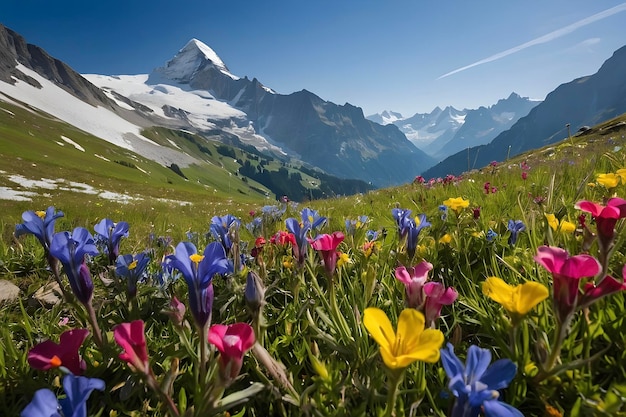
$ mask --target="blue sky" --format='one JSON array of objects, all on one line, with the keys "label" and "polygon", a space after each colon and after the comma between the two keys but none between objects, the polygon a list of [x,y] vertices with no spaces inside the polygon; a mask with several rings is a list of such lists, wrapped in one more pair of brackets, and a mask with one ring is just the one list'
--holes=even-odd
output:
[{"label": "blue sky", "polygon": [[626,44],[626,2],[606,0],[493,1],[457,2],[441,0],[339,1],[321,0],[223,1],[119,0],[97,1],[3,0],[0,22],[82,73],[117,74],[147,73],[169,60],[193,37],[211,46],[235,75],[255,77],[267,86],[283,94],[306,89],[336,104],[350,103],[363,108],[366,115],[386,110],[399,111],[405,116],[430,111],[436,106],[452,105],[460,109],[491,105],[514,91],[523,96],[542,99],[559,85],[585,75],[593,74],[615,50]]}]

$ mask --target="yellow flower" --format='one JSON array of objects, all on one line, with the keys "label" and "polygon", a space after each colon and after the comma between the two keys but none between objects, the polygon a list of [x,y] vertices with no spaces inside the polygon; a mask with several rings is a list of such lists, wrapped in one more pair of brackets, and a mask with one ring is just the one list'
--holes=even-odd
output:
[{"label": "yellow flower", "polygon": [[511,286],[498,277],[488,277],[482,286],[483,293],[503,306],[505,310],[512,314],[514,320],[526,314],[539,303],[548,297],[549,293],[548,289],[542,284],[535,282],[528,282],[515,286]]},{"label": "yellow flower", "polygon": [[293,257],[289,256],[283,256],[282,261],[283,267],[288,269],[292,269],[293,267]]},{"label": "yellow flower", "polygon": [[576,230],[576,226],[575,224],[564,219],[562,219],[560,223],[560,227],[559,231],[563,233],[571,233],[575,231]]},{"label": "yellow flower", "polygon": [[552,229],[552,230],[556,231],[558,227],[558,220],[554,214],[551,214],[545,213],[545,216],[548,222],[548,224]]},{"label": "yellow flower", "polygon": [[338,257],[336,265],[337,267],[341,267],[342,265],[351,264],[354,262],[352,260],[347,253],[340,253],[339,257]]},{"label": "yellow flower", "polygon": [[456,212],[460,211],[460,210],[468,207],[470,203],[470,201],[469,200],[465,200],[461,197],[456,197],[458,198],[450,198],[444,201],[443,204],[452,210]]},{"label": "yellow flower", "polygon": [[554,231],[558,231],[562,233],[573,233],[576,229],[576,225],[573,223],[563,219],[559,222],[557,218],[552,214],[544,213],[549,225]]},{"label": "yellow flower", "polygon": [[384,364],[391,369],[400,369],[405,368],[415,361],[419,360],[425,362],[433,363],[438,361],[440,357],[439,350],[444,340],[444,334],[438,329],[424,329],[425,321],[424,315],[415,309],[407,308],[402,311],[398,320],[397,333],[395,332],[387,315],[381,310],[377,308],[365,308],[363,322],[370,334],[380,346],[380,351]]},{"label": "yellow flower", "polygon": [[620,177],[613,173],[608,173],[606,174],[598,174],[597,177],[597,182],[602,185],[606,188],[608,189],[616,187],[618,185]]},{"label": "yellow flower", "polygon": [[449,244],[452,240],[452,236],[450,234],[446,233],[446,234],[442,236],[439,240],[439,243],[445,244]]},{"label": "yellow flower", "polygon": [[620,177],[622,184],[626,184],[626,168],[620,168],[622,169],[618,169],[615,174]]}]

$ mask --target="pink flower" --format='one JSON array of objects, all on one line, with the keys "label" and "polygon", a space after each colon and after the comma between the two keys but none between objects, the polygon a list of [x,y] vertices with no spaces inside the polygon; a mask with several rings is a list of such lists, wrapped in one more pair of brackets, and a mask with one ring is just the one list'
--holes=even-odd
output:
[{"label": "pink flower", "polygon": [[553,276],[553,296],[559,319],[564,322],[569,315],[572,314],[579,305],[579,287],[580,279],[584,277],[593,277],[599,273],[602,268],[599,262],[593,257],[589,255],[583,254],[570,257],[566,250],[556,247],[542,246],[538,248],[538,252],[534,259],[548,270]]},{"label": "pink flower", "polygon": [[217,324],[210,327],[208,334],[208,342],[216,346],[220,354],[220,375],[227,386],[238,376],[242,366],[243,356],[255,343],[255,336],[252,327],[246,323],[236,323],[231,325],[227,325]]},{"label": "pink flower", "polygon": [[445,288],[443,284],[438,282],[430,282],[425,284],[423,290],[426,297],[426,301],[424,307],[424,313],[427,325],[434,327],[436,320],[440,317],[442,306],[446,305],[450,305],[457,299],[458,295],[457,291],[451,287]]},{"label": "pink flower", "polygon": [[330,234],[322,234],[318,236],[314,240],[310,242],[313,249],[319,251],[323,259],[325,270],[330,277],[334,274],[337,259],[339,255],[336,249],[340,243],[344,240],[344,233],[337,231]]},{"label": "pink flower", "polygon": [[144,322],[141,320],[136,320],[129,323],[123,323],[114,327],[114,338],[117,344],[121,346],[124,350],[118,357],[125,361],[138,371],[149,375],[149,366],[144,329]]},{"label": "pink flower", "polygon": [[169,304],[170,309],[163,312],[168,315],[175,326],[181,326],[184,320],[185,312],[186,312],[186,308],[185,304],[178,300],[177,297],[173,296]]},{"label": "pink flower", "polygon": [[614,230],[617,220],[626,217],[626,200],[617,197],[608,199],[606,206],[584,200],[576,203],[575,208],[592,214],[596,221],[597,226],[598,238],[602,246],[606,249],[612,244],[614,237]]},{"label": "pink flower", "polygon": [[65,368],[74,375],[81,375],[86,368],[86,363],[80,356],[78,350],[90,332],[86,329],[72,329],[61,333],[59,345],[49,339],[35,346],[29,351],[27,360],[32,368],[45,371],[52,368],[61,367]]},{"label": "pink flower", "polygon": [[524,180],[526,180],[528,176],[528,173],[525,171],[521,173],[521,178]]},{"label": "pink flower", "polygon": [[396,278],[405,285],[406,297],[408,307],[420,310],[424,307],[425,299],[423,288],[428,279],[428,273],[433,269],[433,265],[425,260],[413,267],[406,268],[405,266],[396,267],[395,274]]}]

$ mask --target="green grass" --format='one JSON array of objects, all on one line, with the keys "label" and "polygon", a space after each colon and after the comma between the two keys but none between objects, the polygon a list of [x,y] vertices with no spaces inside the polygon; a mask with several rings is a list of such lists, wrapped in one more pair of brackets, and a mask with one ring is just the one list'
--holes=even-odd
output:
[{"label": "green grass", "polygon": [[[444,307],[437,325],[462,359],[472,344],[488,349],[495,358],[510,358],[517,366],[516,376],[499,395],[526,415],[546,415],[550,407],[567,416],[626,416],[626,334],[624,330],[624,293],[613,294],[575,314],[563,343],[558,362],[572,367],[539,379],[536,370],[554,348],[558,326],[550,297],[537,305],[513,332],[507,311],[482,293],[481,284],[488,276],[497,276],[512,284],[535,280],[552,290],[552,276],[533,260],[539,246],[554,245],[579,255],[586,242],[581,230],[566,235],[548,227],[545,214],[549,213],[577,224],[580,213],[573,204],[584,199],[603,204],[610,196],[626,197],[626,184],[608,190],[596,182],[597,175],[626,168],[626,128],[608,129],[626,119],[626,115],[594,127],[592,131],[470,173],[446,183],[405,185],[352,196],[290,205],[278,220],[264,218],[263,229],[266,240],[284,228],[287,217],[299,218],[302,207],[311,207],[329,219],[321,232],[345,231],[345,220],[367,215],[368,221],[345,239],[337,249],[348,255],[352,262],[339,267],[332,279],[324,274],[319,255],[311,249],[302,268],[295,268],[290,247],[266,243],[261,258],[246,260],[246,271],[214,279],[215,295],[212,323],[256,322],[260,318],[247,305],[243,294],[248,269],[259,274],[266,290],[257,338],[271,359],[256,350],[245,355],[241,375],[223,394],[241,396],[226,407],[230,415],[380,415],[389,409],[390,378],[376,344],[362,323],[365,308],[378,307],[388,315],[394,328],[405,305],[404,287],[393,276],[398,265],[413,266],[425,259],[434,265],[429,278],[455,288],[460,295],[453,305]],[[26,364],[26,352],[42,339],[57,340],[62,329],[90,326],[83,306],[63,303],[49,310],[28,304],[33,293],[50,278],[39,242],[28,236],[13,241],[12,233],[23,211],[55,206],[66,214],[55,223],[57,232],[83,226],[90,230],[103,217],[131,223],[130,236],[121,242],[121,254],[151,251],[150,275],[157,276],[161,258],[189,236],[200,250],[215,239],[206,236],[212,216],[232,214],[243,222],[233,239],[240,251],[248,256],[257,238],[244,227],[268,200],[260,194],[236,192],[246,183],[232,174],[240,165],[232,159],[248,158],[241,150],[231,159],[219,154],[215,144],[159,128],[151,133],[164,143],[185,143],[187,153],[204,154],[217,170],[208,172],[205,166],[183,167],[188,182],[168,169],[130,155],[49,119],[32,116],[42,128],[33,137],[15,120],[31,115],[12,105],[15,119],[0,118],[0,155],[6,163],[1,170],[31,178],[67,178],[103,189],[143,197],[126,204],[59,189],[29,202],[0,201],[2,236],[0,243],[0,278],[14,282],[23,290],[19,301],[0,307],[0,354],[0,415],[18,415],[39,388],[51,387],[58,393],[60,371],[36,371]],[[217,351],[209,350],[209,366],[200,370],[197,335],[189,312],[184,329],[177,328],[164,313],[173,294],[188,305],[186,283],[180,279],[163,291],[151,282],[141,285],[135,302],[128,299],[123,281],[106,287],[98,276],[115,277],[102,254],[89,263],[95,283],[94,303],[100,327],[106,332],[108,343],[100,350],[90,337],[80,351],[87,364],[86,376],[105,379],[107,391],[93,393],[89,401],[89,415],[165,415],[162,398],[146,387],[139,376],[117,357],[121,349],[111,340],[114,325],[139,318],[145,322],[150,364],[160,382],[171,376],[171,398],[180,410],[193,408],[188,415],[223,414],[219,402],[207,407],[201,391],[216,388]],[[396,415],[449,415],[453,401],[441,362],[411,364],[404,372],[395,407]],[[424,212],[431,226],[421,231],[415,257],[410,259],[390,211],[394,208],[411,209],[414,216]],[[615,245],[608,264],[608,274],[621,280],[626,257],[624,220],[617,222]],[[470,207],[443,219],[439,206],[450,197],[464,197]],[[134,169],[95,158],[86,163],[79,160],[93,153],[130,162],[152,174],[147,176]],[[523,221],[526,226],[515,246],[509,246],[507,224],[510,219]],[[371,255],[363,249],[366,229],[378,231],[377,248]],[[85,154],[54,142],[63,133],[86,148]],[[150,234],[172,238],[170,247],[149,239]],[[594,240],[588,254],[598,257],[599,245]],[[485,236],[491,228],[498,236],[490,243]],[[15,186],[0,174],[0,186]],[[522,179],[522,162],[528,164],[527,179]],[[66,316],[71,321],[67,327],[58,323]],[[594,232],[596,226],[588,214],[587,223]],[[485,193],[485,182],[498,191]],[[204,371],[208,382],[197,382]],[[480,206],[480,217],[472,214]]]}]

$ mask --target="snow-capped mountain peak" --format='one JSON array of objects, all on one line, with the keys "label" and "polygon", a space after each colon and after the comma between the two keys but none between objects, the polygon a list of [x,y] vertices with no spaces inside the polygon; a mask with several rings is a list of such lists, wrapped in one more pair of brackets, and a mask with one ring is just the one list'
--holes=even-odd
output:
[{"label": "snow-capped mountain peak", "polygon": [[164,66],[155,69],[155,73],[168,79],[182,83],[187,83],[198,70],[207,65],[211,65],[224,74],[234,79],[239,79],[235,75],[231,74],[225,64],[213,50],[207,45],[197,39],[193,38],[169,61]]}]

